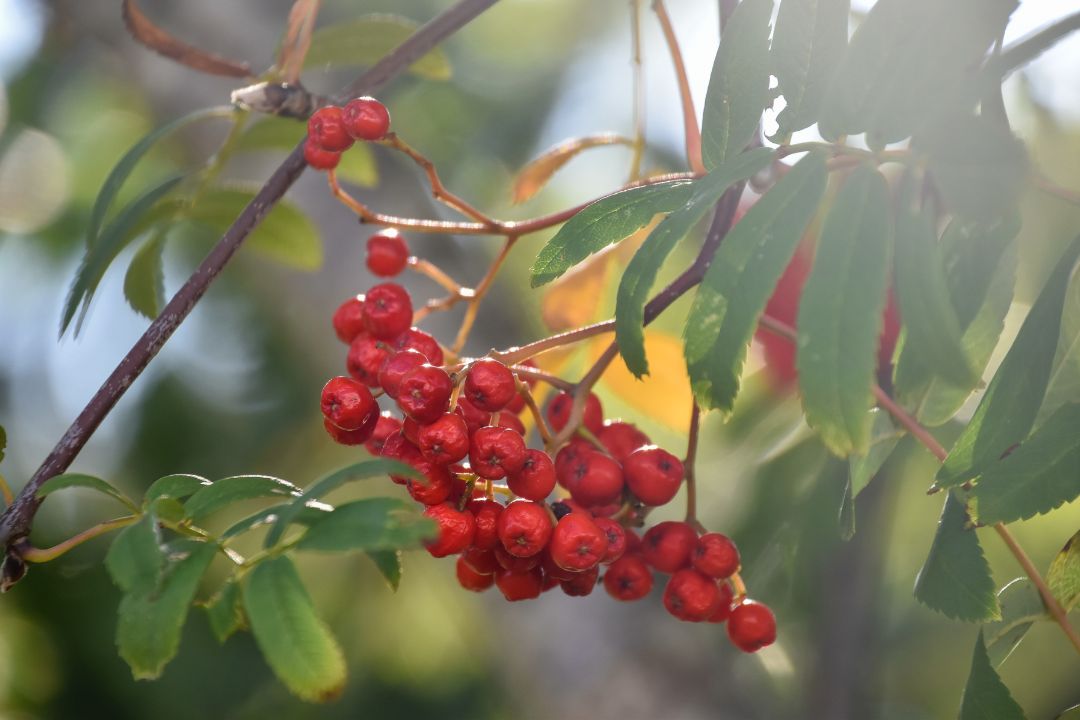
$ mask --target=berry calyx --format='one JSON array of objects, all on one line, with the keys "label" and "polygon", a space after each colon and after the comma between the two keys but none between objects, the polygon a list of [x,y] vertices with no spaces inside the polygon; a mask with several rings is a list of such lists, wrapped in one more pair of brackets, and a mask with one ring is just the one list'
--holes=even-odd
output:
[{"label": "berry calyx", "polygon": [[332,323],[335,333],[340,340],[347,344],[351,343],[364,329],[362,317],[363,303],[362,295],[346,299],[333,314]]},{"label": "berry calyx", "polygon": [[397,230],[390,228],[369,237],[366,243],[366,265],[373,274],[382,277],[392,277],[401,273],[406,267],[410,251]]},{"label": "berry calyx", "polygon": [[732,576],[739,569],[740,561],[739,552],[734,542],[724,535],[719,533],[706,533],[699,538],[692,557],[693,566],[699,571],[711,577],[719,579],[725,579]]},{"label": "berry calyx", "polygon": [[362,315],[365,327],[377,339],[391,340],[408,330],[412,324],[413,309],[410,295],[403,287],[395,283],[384,283],[373,287],[366,293]]},{"label": "berry calyx", "polygon": [[567,571],[581,572],[595,568],[602,560],[608,549],[607,535],[584,513],[571,513],[559,520],[552,533],[549,546],[552,559],[557,565]]},{"label": "berry calyx", "polygon": [[521,469],[508,476],[507,484],[510,490],[519,497],[538,502],[544,500],[554,489],[556,482],[554,465],[549,455],[545,451],[534,449],[527,449]]},{"label": "berry calyx", "polygon": [[644,504],[650,506],[660,506],[668,503],[674,498],[683,480],[684,470],[682,462],[672,454],[656,446],[647,446],[636,450],[626,457],[623,466],[626,482],[632,493]]},{"label": "berry calyx", "polygon": [[418,434],[418,446],[424,456],[433,462],[443,465],[459,461],[465,457],[468,453],[470,442],[467,426],[464,421],[458,414],[448,413],[443,415],[430,424],[421,427]]},{"label": "berry calyx", "polygon": [[549,541],[553,530],[551,518],[546,508],[540,504],[529,501],[515,501],[506,506],[498,520],[497,527],[498,537],[504,548],[508,553],[517,557],[527,557],[538,554]]},{"label": "berry calyx", "polygon": [[471,366],[464,385],[464,395],[474,405],[483,411],[496,412],[504,408],[516,394],[516,387],[514,375],[503,363],[490,358],[484,358],[477,361]]},{"label": "berry calyx", "polygon": [[775,642],[776,636],[776,623],[774,615],[766,605],[753,600],[745,599],[731,610],[728,620],[728,633],[731,640],[734,645],[745,652],[752,653]]},{"label": "berry calyx", "polygon": [[316,110],[308,120],[308,140],[322,150],[339,153],[347,149],[354,143],[354,139],[346,129],[343,116],[343,111],[341,107],[331,105]]},{"label": "berry calyx", "polygon": [[427,542],[426,546],[430,554],[435,557],[443,557],[454,554],[459,553],[472,544],[475,533],[475,521],[471,513],[466,510],[460,511],[450,503],[444,503],[437,505],[432,505],[425,510],[424,515],[434,520],[438,526],[438,534],[435,540]]},{"label": "berry calyx", "polygon": [[487,479],[498,479],[517,472],[523,467],[526,459],[526,447],[522,436],[513,430],[495,426],[480,427],[473,433],[470,442],[469,454],[470,466],[477,475]]},{"label": "berry calyx", "polygon": [[305,162],[314,169],[319,170],[331,170],[337,167],[341,158],[341,153],[327,150],[320,147],[309,137],[304,143],[303,152]]},{"label": "berry calyx", "polygon": [[691,568],[685,568],[674,573],[665,588],[663,599],[666,609],[673,615],[681,620],[692,622],[701,622],[709,619],[717,610],[721,597],[715,580]]},{"label": "berry calyx", "polygon": [[658,524],[647,531],[643,537],[641,551],[644,558],[653,568],[665,573],[673,573],[691,564],[691,558],[697,542],[697,532],[686,522],[666,521]]},{"label": "berry calyx", "polygon": [[365,96],[349,101],[342,112],[342,118],[344,126],[350,136],[358,140],[373,141],[383,138],[389,130],[390,124],[390,115],[384,104],[373,98]]},{"label": "berry calyx", "polygon": [[421,424],[428,424],[433,422],[446,412],[453,387],[453,383],[445,371],[432,365],[422,365],[406,373],[399,384],[397,400],[397,404],[405,414]]},{"label": "berry calyx", "polygon": [[620,601],[633,601],[642,599],[650,593],[653,585],[653,575],[647,564],[638,554],[625,555],[612,563],[604,574],[603,580],[605,588],[609,595]]}]

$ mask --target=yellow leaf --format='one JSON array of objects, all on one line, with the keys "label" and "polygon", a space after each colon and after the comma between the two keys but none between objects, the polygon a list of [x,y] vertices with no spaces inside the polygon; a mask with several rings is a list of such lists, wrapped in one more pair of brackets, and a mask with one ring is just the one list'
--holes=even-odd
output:
[{"label": "yellow leaf", "polygon": [[[601,380],[606,389],[618,396],[621,401],[631,406],[643,416],[653,419],[681,432],[687,429],[692,405],[690,384],[683,355],[683,344],[680,338],[657,330],[645,330],[645,350],[650,363],[651,373],[642,380],[635,378],[622,362],[614,361]],[[590,348],[591,361],[595,361],[607,346],[606,342],[594,342]]]},{"label": "yellow leaf", "polygon": [[546,289],[541,302],[541,315],[544,323],[551,331],[562,331],[586,325],[595,320],[600,304],[604,298],[610,257],[610,253],[601,252],[571,270],[555,281]]},{"label": "yellow leaf", "polygon": [[616,144],[632,145],[632,140],[610,132],[568,140],[550,149],[526,165],[519,174],[513,189],[513,202],[517,205],[528,200],[543,188],[556,171],[577,155],[590,148]]}]

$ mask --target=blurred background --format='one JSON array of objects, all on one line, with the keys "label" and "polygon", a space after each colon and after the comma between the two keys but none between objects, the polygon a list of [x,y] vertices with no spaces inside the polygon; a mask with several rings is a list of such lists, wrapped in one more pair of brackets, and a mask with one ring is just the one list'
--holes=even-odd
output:
[{"label": "blurred background", "polygon": [[[309,706],[287,695],[245,633],[218,647],[201,612],[192,611],[178,656],[158,682],[135,682],[113,646],[118,595],[101,562],[108,541],[98,540],[32,572],[0,605],[0,718],[279,718],[346,717],[411,718],[937,718],[955,715],[978,629],[939,617],[912,599],[912,583],[929,547],[942,499],[924,495],[936,463],[906,440],[856,504],[857,533],[841,541],[838,514],[848,467],[829,456],[801,425],[798,400],[768,385],[757,361],[733,421],[706,420],[700,457],[701,519],[707,527],[732,535],[741,547],[751,593],[777,610],[779,643],[752,657],[733,650],[721,627],[681,624],[664,612],[659,595],[625,606],[598,591],[584,599],[549,593],[530,603],[507,604],[493,591],[477,596],[458,589],[452,563],[410,552],[399,592],[391,593],[365,557],[303,557],[301,566],[318,607],[346,648],[351,676],[343,698],[327,706]],[[79,336],[57,337],[61,308],[83,251],[89,210],[108,170],[132,143],[151,129],[194,109],[227,103],[234,81],[197,75],[144,49],[125,34],[118,2],[0,0],[0,419],[10,442],[0,473],[20,487],[148,322],[126,304],[122,288],[131,247],[104,277]],[[317,271],[287,267],[244,249],[85,448],[73,469],[105,477],[136,496],[158,476],[185,471],[213,478],[242,473],[271,473],[302,485],[357,458],[358,452],[334,445],[322,430],[317,399],[324,380],[343,371],[345,348],[333,337],[329,316],[342,300],[373,283],[363,264],[364,232],[309,171],[288,196],[318,222],[323,258]],[[435,161],[445,182],[459,194],[499,217],[530,217],[601,195],[625,181],[631,157],[624,147],[601,148],[571,162],[537,198],[518,208],[509,203],[515,171],[561,139],[607,130],[633,133],[628,0],[503,0],[444,46],[453,75],[444,81],[404,75],[381,92],[399,134]],[[1011,117],[1042,170],[1062,186],[1080,189],[1080,39],[1072,37],[1009,80],[1005,95]],[[151,18],[193,44],[263,67],[271,65],[290,0],[143,0]],[[678,455],[684,447],[689,407],[677,337],[687,305],[679,303],[649,338],[654,375],[640,386],[619,366],[599,389],[608,415],[633,421]],[[1047,718],[1080,701],[1078,660],[1053,624],[1036,626],[1000,672],[1031,718]],[[522,240],[482,311],[468,349],[477,354],[547,335],[544,294],[526,290],[525,272],[547,235]],[[1032,193],[1025,200],[1017,300],[1004,341],[1010,339],[1058,252],[1080,225],[1080,213],[1059,200]],[[644,13],[648,170],[682,170],[681,121],[671,65],[653,16]],[[121,191],[120,202],[173,171],[199,167],[222,139],[225,124],[204,123],[174,135],[152,152]],[[418,172],[400,157],[375,151],[378,185],[356,191],[377,210],[419,217],[438,217]],[[714,0],[669,0],[700,109],[719,33]],[[493,238],[408,237],[412,248],[466,284],[477,282],[499,242]],[[71,491],[48,500],[35,527],[35,544],[48,546],[111,515],[109,501]],[[431,0],[324,0],[321,26],[381,11],[424,22],[450,3]],[[1016,534],[1042,568],[1080,524],[1080,506],[1017,525]],[[203,233],[176,233],[165,251],[165,293],[174,293],[214,240]],[[1005,39],[1015,40],[1070,10],[1054,0],[1023,0]],[[262,182],[284,153],[245,153],[225,170],[230,179]],[[561,299],[579,321],[610,316],[613,297],[587,289]],[[333,92],[358,70],[314,68],[303,77],[311,90]],[[1000,586],[1021,573],[1011,558],[990,538],[984,544]],[[432,317],[425,328],[449,341],[461,315]],[[558,359],[562,371],[574,379],[597,347]],[[432,297],[438,289],[424,280],[409,281],[417,297]],[[399,493],[388,481],[356,490],[358,494]],[[656,518],[681,516],[682,496]]]}]

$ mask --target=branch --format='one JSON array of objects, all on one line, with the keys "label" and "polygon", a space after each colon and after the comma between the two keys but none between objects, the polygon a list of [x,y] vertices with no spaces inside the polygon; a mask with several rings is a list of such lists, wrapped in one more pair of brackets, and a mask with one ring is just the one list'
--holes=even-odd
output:
[{"label": "branch", "polygon": [[1033,60],[1065,36],[1080,29],[1080,11],[1063,18],[1051,25],[1003,49],[987,63],[984,77],[988,81],[999,82],[1020,67]]},{"label": "branch", "polygon": [[[11,544],[29,534],[32,521],[41,501],[36,498],[36,492],[46,480],[66,470],[103,420],[188,315],[246,238],[305,170],[301,142],[278,167],[196,270],[134,345],[79,415],[12,504],[0,516],[0,546],[12,551]],[[438,44],[499,0],[461,0],[421,28],[364,74],[338,97],[343,100],[373,92],[403,71]]]}]

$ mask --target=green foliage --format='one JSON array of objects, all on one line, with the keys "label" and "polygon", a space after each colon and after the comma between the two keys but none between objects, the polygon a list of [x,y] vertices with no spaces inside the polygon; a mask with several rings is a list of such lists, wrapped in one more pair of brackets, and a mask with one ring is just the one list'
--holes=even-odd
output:
[{"label": "green foliage", "polygon": [[186,516],[197,522],[235,502],[252,499],[272,497],[295,497],[300,495],[301,490],[293,484],[278,478],[260,475],[242,475],[223,478],[199,490],[187,500],[184,507]]},{"label": "green foliage", "polygon": [[990,661],[982,632],[980,631],[974,650],[970,673],[963,694],[959,716],[959,720],[1023,720],[1025,716],[1022,710],[1012,697],[1008,689],[1002,682]]},{"label": "green foliage", "polygon": [[165,233],[163,229],[157,228],[153,234],[136,252],[130,263],[124,279],[124,294],[131,308],[148,319],[156,318],[165,304],[164,289],[163,256]]},{"label": "green foliage", "polygon": [[400,585],[403,569],[402,554],[400,550],[370,550],[365,552],[373,562],[380,573],[384,578],[392,591],[396,592]]},{"label": "green foliage", "polygon": [[968,622],[998,620],[1001,616],[992,576],[975,531],[969,525],[969,518],[963,502],[954,492],[948,492],[937,530],[927,558],[917,577],[914,590],[916,599],[931,608],[951,618]]},{"label": "green foliage", "polygon": [[767,301],[823,197],[827,180],[825,157],[812,153],[797,164],[747,212],[722,243],[697,292],[684,330],[687,367],[696,399],[702,407],[730,413],[740,386],[740,379],[749,341]]},{"label": "green foliage", "polygon": [[144,507],[148,507],[150,503],[158,498],[167,497],[178,499],[183,499],[212,484],[210,480],[197,475],[181,473],[165,476],[153,482],[144,495]]},{"label": "green foliage", "polygon": [[1066,250],[1029,313],[1014,342],[986,391],[970,422],[956,442],[936,478],[937,487],[955,486],[978,475],[1013,445],[1025,437],[1032,427],[1045,394],[1059,333],[1064,298],[1070,276],[1080,251],[1080,236]]},{"label": "green foliage", "polygon": [[1000,666],[1018,645],[1035,622],[1051,619],[1038,591],[1028,578],[1017,578],[1006,585],[997,595],[1001,613],[1001,619],[984,625],[982,630],[990,660],[995,667]]},{"label": "green foliage", "polygon": [[114,583],[122,590],[129,593],[153,589],[157,584],[160,572],[165,562],[165,557],[160,547],[160,537],[155,516],[149,513],[144,515],[134,524],[122,530],[114,539],[106,556],[105,565]]},{"label": "green foliage", "polygon": [[[310,70],[322,67],[371,66],[397,47],[419,28],[418,24],[406,18],[387,14],[371,14],[348,21],[317,29],[312,35],[310,49],[305,58],[305,68]],[[439,48],[427,53],[410,66],[410,73],[431,80],[448,80],[452,73],[450,65],[444,52]]]},{"label": "green foliage", "polygon": [[691,196],[685,205],[669,215],[651,232],[626,268],[617,292],[615,316],[616,324],[616,337],[621,355],[632,373],[639,377],[649,372],[644,347],[644,307],[649,293],[663,263],[680,240],[701,220],[728,188],[765,168],[773,159],[773,152],[762,147],[733,157],[727,163],[694,182]]},{"label": "green foliage", "polygon": [[782,0],[777,17],[772,46],[771,64],[778,83],[778,90],[784,97],[786,105],[777,118],[779,128],[777,135],[782,138],[793,132],[808,127],[817,121],[827,87],[846,51],[848,39],[848,20],[850,0]]},{"label": "green foliage", "polygon": [[852,497],[857,497],[878,472],[895,449],[904,433],[895,426],[887,412],[878,408],[872,408],[868,411],[871,417],[870,424],[871,429],[869,447],[865,455],[852,455],[849,459],[849,479]]},{"label": "green foliage", "polygon": [[329,631],[316,614],[309,596],[291,560],[283,555],[260,563],[251,571],[243,587],[244,606],[255,640],[270,666],[291,691],[306,700],[327,701],[339,695],[347,678],[343,652]]},{"label": "green foliage", "polygon": [[211,629],[219,643],[223,643],[237,631],[244,629],[246,623],[244,614],[240,584],[234,578],[230,578],[222,587],[220,591],[207,602],[204,606]]},{"label": "green foliage", "polygon": [[45,481],[38,490],[36,494],[38,499],[43,500],[49,495],[57,491],[70,488],[78,488],[89,489],[112,497],[133,511],[138,512],[138,506],[124,494],[103,479],[93,476],[76,473],[57,475]]},{"label": "green foliage", "polygon": [[693,185],[690,181],[674,181],[632,188],[615,193],[592,203],[567,221],[539,252],[531,270],[531,286],[536,288],[554,280],[591,255],[610,245],[620,241],[648,224],[656,215],[669,213],[685,205],[690,198]]},{"label": "green foliage", "polygon": [[773,7],[773,0],[743,0],[737,7],[728,22],[715,58],[704,107],[702,122],[702,157],[705,168],[712,172],[726,165],[748,145],[757,130],[762,111],[769,105],[771,98],[769,86],[769,24]]},{"label": "green foliage", "polygon": [[840,191],[824,223],[811,274],[807,280],[799,305],[797,366],[805,413],[809,424],[819,432],[827,446],[836,454],[865,453],[869,443],[868,409],[873,405],[872,392],[885,291],[891,233],[888,189],[883,177],[873,167],[861,166],[854,170]]},{"label": "green foliage", "polygon": [[1066,543],[1062,549],[1055,557],[1046,575],[1047,583],[1056,598],[1067,612],[1080,604],[1080,532],[1076,532]]},{"label": "green foliage", "polygon": [[1061,405],[1067,402],[1080,402],[1080,274],[1075,274],[1066,295],[1061,325],[1061,331],[1044,401],[1036,422],[1040,423]]},{"label": "green foliage", "polygon": [[356,550],[373,551],[390,551],[401,548],[417,547],[422,540],[433,539],[437,532],[437,527],[434,522],[417,512],[415,505],[396,498],[370,498],[340,505],[311,525],[296,546],[300,550],[328,551],[335,552]]}]

